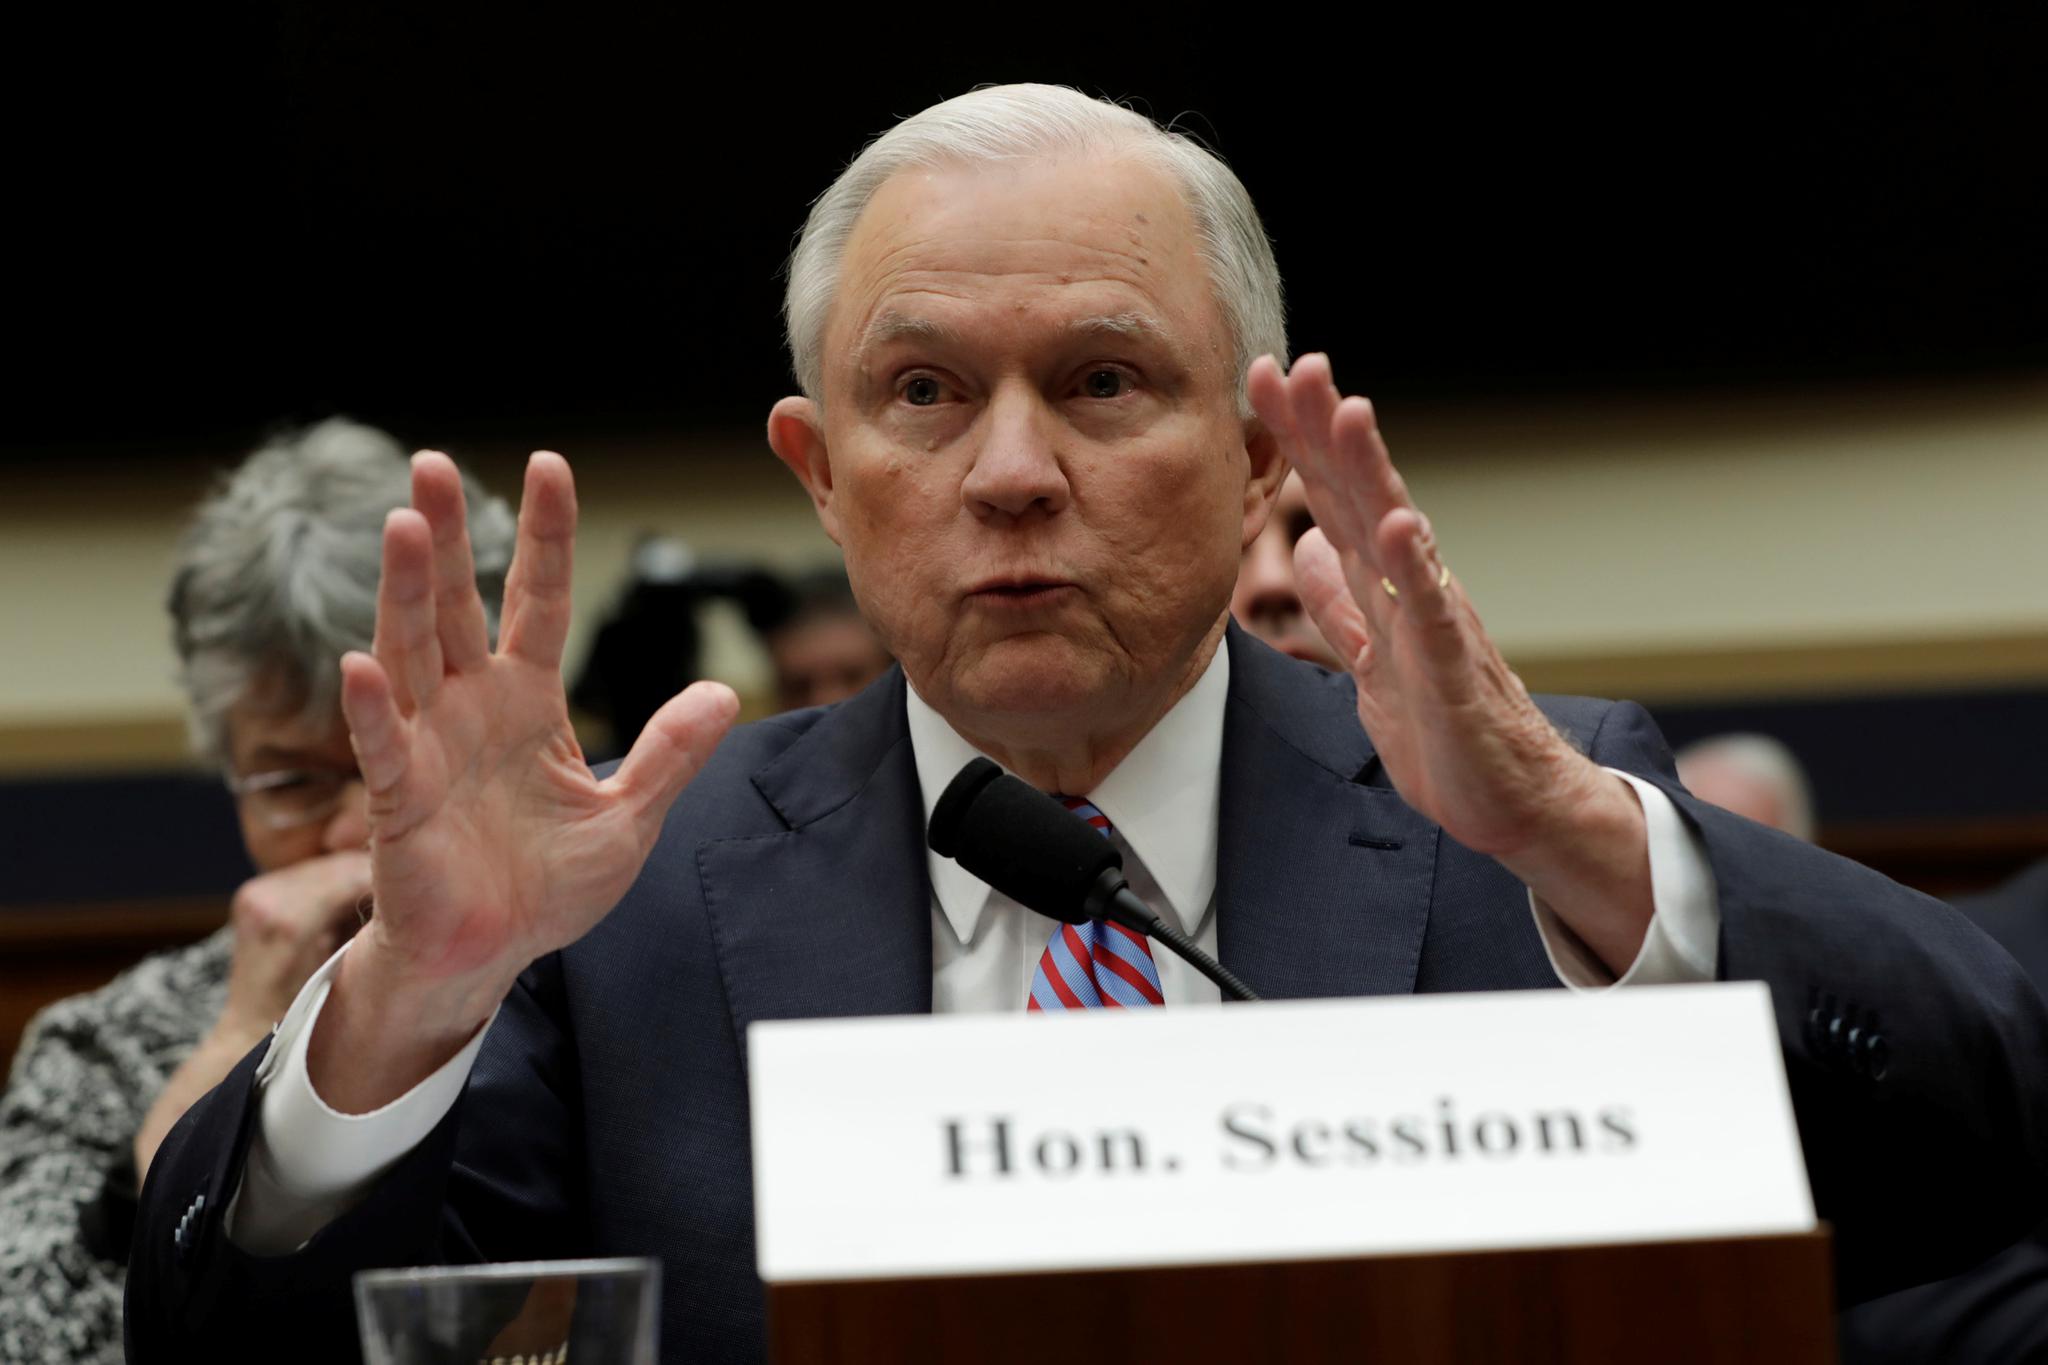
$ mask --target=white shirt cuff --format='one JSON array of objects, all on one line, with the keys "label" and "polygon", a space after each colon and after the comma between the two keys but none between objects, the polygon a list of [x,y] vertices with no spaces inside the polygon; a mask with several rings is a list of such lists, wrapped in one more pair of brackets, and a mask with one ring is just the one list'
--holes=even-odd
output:
[{"label": "white shirt cuff", "polygon": [[306,1051],[347,944],[308,980],[275,1031],[273,1042],[257,1072],[260,1112],[240,1187],[229,1206],[225,1228],[235,1245],[257,1256],[291,1253],[360,1200],[375,1180],[410,1151],[448,1114],[460,1096],[491,1021],[487,1020],[460,1052],[407,1093],[379,1109],[360,1115],[343,1114],[327,1105],[314,1090],[307,1073]]},{"label": "white shirt cuff", "polygon": [[1562,982],[1573,990],[1596,990],[1617,986],[1700,983],[1716,979],[1720,922],[1717,891],[1704,849],[1662,789],[1633,775],[1608,768],[1632,787],[1645,814],[1654,912],[1637,957],[1618,979],[1548,905],[1530,892],[1531,909],[1551,965]]}]

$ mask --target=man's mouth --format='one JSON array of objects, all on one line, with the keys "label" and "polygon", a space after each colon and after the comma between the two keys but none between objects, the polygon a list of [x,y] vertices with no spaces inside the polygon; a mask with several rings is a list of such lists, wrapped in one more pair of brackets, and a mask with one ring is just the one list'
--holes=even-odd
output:
[{"label": "man's mouth", "polygon": [[1078,590],[1068,581],[1046,578],[999,578],[985,581],[968,591],[969,598],[988,604],[1012,607],[1030,607],[1050,604],[1067,594]]}]

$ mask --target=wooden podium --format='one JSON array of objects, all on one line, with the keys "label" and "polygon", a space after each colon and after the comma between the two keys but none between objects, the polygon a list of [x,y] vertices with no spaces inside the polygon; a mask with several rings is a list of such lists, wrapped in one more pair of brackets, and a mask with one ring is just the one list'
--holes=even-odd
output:
[{"label": "wooden podium", "polygon": [[1830,1242],[1824,1230],[1804,1235],[1469,1253],[1033,1274],[775,1284],[768,1287],[770,1359],[776,1365],[938,1365],[1062,1362],[1070,1365],[1389,1361],[1408,1365],[1654,1361],[1664,1365],[1834,1362],[1836,1357]]}]

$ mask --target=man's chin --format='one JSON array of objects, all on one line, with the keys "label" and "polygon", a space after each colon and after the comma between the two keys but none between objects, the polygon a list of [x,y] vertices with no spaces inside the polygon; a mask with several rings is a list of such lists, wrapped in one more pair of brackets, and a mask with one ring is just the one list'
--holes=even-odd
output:
[{"label": "man's chin", "polygon": [[1098,699],[1110,672],[1109,661],[1098,652],[1060,635],[1013,637],[985,647],[969,667],[959,671],[955,691],[962,703],[974,710],[1022,715],[1052,715],[1088,707]]}]

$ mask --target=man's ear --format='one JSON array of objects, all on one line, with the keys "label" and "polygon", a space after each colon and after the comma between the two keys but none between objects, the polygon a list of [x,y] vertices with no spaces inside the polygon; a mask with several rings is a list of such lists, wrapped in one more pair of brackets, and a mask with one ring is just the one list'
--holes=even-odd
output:
[{"label": "man's ear", "polygon": [[828,449],[817,404],[807,397],[791,396],[781,399],[771,411],[767,431],[769,444],[774,453],[795,475],[813,501],[823,529],[837,544],[842,540],[832,506],[833,481]]},{"label": "man's ear", "polygon": [[1244,420],[1245,446],[1249,463],[1247,484],[1245,489],[1240,551],[1251,544],[1264,528],[1281,487],[1290,471],[1290,466],[1275,435],[1256,416]]}]

